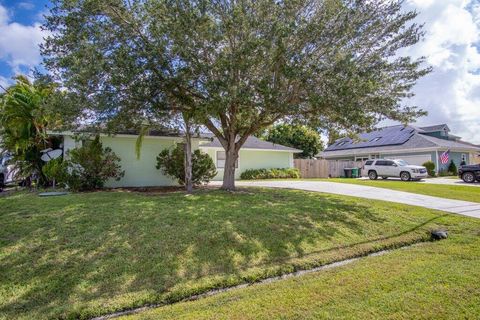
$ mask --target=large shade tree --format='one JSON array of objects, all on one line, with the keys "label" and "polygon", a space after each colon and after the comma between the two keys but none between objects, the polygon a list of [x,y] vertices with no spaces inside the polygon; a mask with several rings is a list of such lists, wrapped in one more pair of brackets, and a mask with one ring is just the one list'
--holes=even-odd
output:
[{"label": "large shade tree", "polygon": [[412,22],[417,13],[403,10],[401,0],[360,1],[356,0],[291,0],[283,1],[261,0],[230,1],[190,0],[106,0],[53,0],[54,6],[44,27],[52,33],[43,48],[47,67],[59,77],[67,88],[85,96],[95,113],[107,117],[135,119],[137,115],[154,117],[166,105],[188,106],[189,117],[206,126],[219,140],[226,152],[223,189],[234,189],[235,164],[239,150],[249,136],[281,120],[293,120],[307,122],[318,129],[334,127],[354,132],[371,128],[381,119],[387,118],[407,122],[423,112],[404,103],[417,79],[430,71],[422,66],[423,59],[413,60],[398,53],[400,49],[413,45],[423,36],[421,26]]}]

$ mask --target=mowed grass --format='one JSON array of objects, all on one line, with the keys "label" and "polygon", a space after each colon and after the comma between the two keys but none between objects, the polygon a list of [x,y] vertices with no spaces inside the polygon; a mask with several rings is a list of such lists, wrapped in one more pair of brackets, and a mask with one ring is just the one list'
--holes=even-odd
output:
[{"label": "mowed grass", "polygon": [[423,243],[404,249],[399,249],[381,256],[367,257],[348,265],[315,273],[268,284],[259,284],[191,302],[184,302],[154,309],[120,319],[125,320],[150,319],[480,319],[480,220],[450,216],[438,220],[449,228],[450,234],[449,239],[436,242]]},{"label": "mowed grass", "polygon": [[0,318],[11,319],[86,318],[152,303],[169,303],[211,289],[239,284],[300,269],[304,269],[347,258],[427,239],[429,229],[445,226],[459,218],[445,219],[445,213],[384,202],[291,190],[276,190],[253,188],[231,193],[214,190],[198,192],[188,197],[181,193],[165,194],[146,194],[123,192],[102,192],[75,194],[59,197],[41,198],[33,194],[23,193],[0,197]]},{"label": "mowed grass", "polygon": [[347,179],[348,178],[335,178],[331,179],[320,179],[323,181],[335,182],[353,184],[370,186],[395,190],[445,198],[475,202],[480,202],[480,187],[456,185],[451,185],[431,184],[422,182],[412,181],[407,182],[389,179],[385,180]]}]

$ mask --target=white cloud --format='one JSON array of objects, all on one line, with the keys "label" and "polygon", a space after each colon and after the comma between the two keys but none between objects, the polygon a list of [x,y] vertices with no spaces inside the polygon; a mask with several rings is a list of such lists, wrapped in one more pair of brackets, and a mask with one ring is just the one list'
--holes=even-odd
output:
[{"label": "white cloud", "polygon": [[17,5],[19,8],[27,10],[31,10],[35,8],[35,6],[32,2],[28,1],[21,1],[23,2],[19,2]]},{"label": "white cloud", "polygon": [[425,22],[426,35],[424,40],[405,52],[413,57],[426,56],[428,64],[433,67],[433,72],[420,80],[414,90],[416,95],[411,102],[430,112],[428,116],[418,119],[418,125],[442,123],[447,123],[455,134],[462,136],[464,140],[476,143],[480,143],[480,17],[480,3],[470,1],[452,0],[433,1],[419,0],[409,0],[406,8],[419,10],[418,22]]},{"label": "white cloud", "polygon": [[0,5],[0,26],[7,24],[8,20],[9,20],[9,16],[8,12],[6,8]]},{"label": "white cloud", "polygon": [[8,87],[11,83],[12,82],[8,79],[0,75],[0,93],[3,93],[4,91],[3,89]]},{"label": "white cloud", "polygon": [[39,46],[43,41],[45,34],[40,27],[40,23],[35,23],[29,26],[10,21],[8,12],[6,8],[0,5],[0,59],[6,62],[12,69],[16,73],[20,72],[20,68],[23,67],[31,68],[39,64],[41,61],[39,50]]}]

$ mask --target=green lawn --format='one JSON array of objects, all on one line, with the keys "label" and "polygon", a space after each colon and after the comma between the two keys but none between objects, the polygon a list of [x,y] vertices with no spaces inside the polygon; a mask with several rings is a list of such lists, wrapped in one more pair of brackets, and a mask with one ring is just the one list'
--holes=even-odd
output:
[{"label": "green lawn", "polygon": [[273,283],[256,285],[192,302],[185,302],[159,308],[121,319],[125,320],[142,319],[314,319],[480,319],[480,221],[450,216],[438,220],[448,226],[451,235],[449,239],[438,242],[423,243],[407,249],[399,249],[382,256],[364,258],[351,264]]},{"label": "green lawn", "polygon": [[180,193],[155,195],[124,192],[103,192],[76,194],[60,197],[40,198],[33,194],[23,193],[0,197],[0,318],[11,319],[84,318],[151,303],[171,302],[214,288],[233,285],[304,268],[308,268],[382,249],[425,240],[431,228],[445,226],[457,228],[460,237],[462,223],[480,232],[479,224],[471,219],[425,209],[384,202],[291,190],[247,189],[234,193],[215,191],[200,191],[190,197]]},{"label": "green lawn", "polygon": [[480,202],[480,187],[455,185],[428,184],[423,182],[411,181],[407,182],[395,180],[376,180],[356,179],[335,178],[331,179],[317,179],[324,181],[336,182],[371,186],[421,194],[445,198],[475,202]]}]

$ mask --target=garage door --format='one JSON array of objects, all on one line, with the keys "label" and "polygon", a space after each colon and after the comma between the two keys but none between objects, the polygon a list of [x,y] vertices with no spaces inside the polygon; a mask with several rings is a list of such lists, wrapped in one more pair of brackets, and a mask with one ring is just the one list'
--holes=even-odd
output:
[{"label": "garage door", "polygon": [[394,158],[397,159],[401,159],[413,165],[421,165],[426,162],[428,161],[432,161],[431,154],[421,154],[417,155],[404,155],[406,156],[400,155],[395,155]]}]

